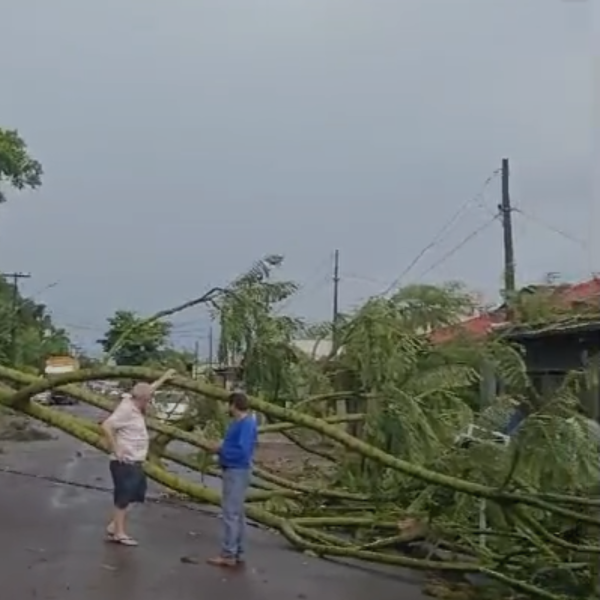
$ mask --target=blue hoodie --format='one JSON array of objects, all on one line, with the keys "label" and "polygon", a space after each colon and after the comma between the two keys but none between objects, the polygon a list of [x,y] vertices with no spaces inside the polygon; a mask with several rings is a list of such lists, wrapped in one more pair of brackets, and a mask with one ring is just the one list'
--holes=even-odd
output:
[{"label": "blue hoodie", "polygon": [[219,454],[219,462],[221,467],[227,469],[247,469],[251,467],[258,436],[257,422],[253,415],[249,414],[239,419],[237,419],[231,422],[226,432]]}]

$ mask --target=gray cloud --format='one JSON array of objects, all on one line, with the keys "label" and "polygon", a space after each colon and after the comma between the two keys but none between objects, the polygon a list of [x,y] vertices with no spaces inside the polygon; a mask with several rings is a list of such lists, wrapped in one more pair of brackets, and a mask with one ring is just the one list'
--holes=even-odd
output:
[{"label": "gray cloud", "polygon": [[[265,252],[286,254],[288,273],[309,287],[292,305],[293,309],[319,319],[329,317],[326,265],[333,248],[341,248],[344,269],[343,296],[346,306],[378,291],[395,278],[461,203],[475,194],[504,155],[512,159],[514,200],[529,213],[592,244],[592,136],[591,3],[532,0],[426,2],[415,0],[345,0],[163,1],[83,3],[74,0],[28,1],[3,10],[3,34],[0,39],[1,125],[18,127],[46,167],[44,188],[0,208],[2,268],[32,271],[31,291],[57,279],[62,283],[44,296],[62,322],[99,328],[116,307],[133,307],[149,312],[227,280]],[[567,277],[584,277],[599,261],[588,251],[531,220],[516,216],[519,279],[538,278],[548,271],[561,271]],[[429,280],[461,279],[493,296],[501,285],[501,232],[496,224],[429,275]],[[463,217],[447,241],[430,253],[407,280],[417,276],[489,216],[475,207]],[[484,197],[492,211],[498,201],[499,183],[494,181]],[[95,336],[80,329],[84,340]]]}]

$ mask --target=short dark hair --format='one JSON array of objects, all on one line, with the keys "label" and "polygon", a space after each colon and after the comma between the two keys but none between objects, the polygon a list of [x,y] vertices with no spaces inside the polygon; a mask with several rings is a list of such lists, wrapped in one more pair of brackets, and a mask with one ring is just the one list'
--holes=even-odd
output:
[{"label": "short dark hair", "polygon": [[242,412],[249,410],[249,400],[246,394],[242,392],[237,391],[230,394],[228,398],[228,402],[230,406]]}]

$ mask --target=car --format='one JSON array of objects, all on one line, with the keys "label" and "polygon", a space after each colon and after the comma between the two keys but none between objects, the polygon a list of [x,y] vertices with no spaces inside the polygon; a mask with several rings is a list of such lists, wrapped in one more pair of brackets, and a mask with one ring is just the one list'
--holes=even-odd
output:
[{"label": "car", "polygon": [[49,393],[49,397],[46,403],[50,405],[74,405],[78,403],[76,399],[61,392],[53,391]]},{"label": "car", "polygon": [[45,405],[49,404],[50,394],[51,393],[46,391],[35,395],[32,399],[36,403]]}]

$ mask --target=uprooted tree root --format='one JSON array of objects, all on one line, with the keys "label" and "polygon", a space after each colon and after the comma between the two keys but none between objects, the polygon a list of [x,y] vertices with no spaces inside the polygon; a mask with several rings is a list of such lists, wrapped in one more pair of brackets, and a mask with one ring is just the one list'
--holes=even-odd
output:
[{"label": "uprooted tree root", "polygon": [[[524,597],[558,600],[566,597],[542,587],[532,579],[524,580],[526,560],[534,556],[547,557],[547,565],[564,568],[571,573],[594,568],[600,557],[600,546],[571,543],[549,531],[535,516],[548,513],[578,527],[600,527],[598,499],[572,496],[551,496],[496,488],[429,470],[397,458],[345,432],[333,420],[320,419],[299,411],[275,405],[258,398],[251,398],[252,408],[268,417],[273,424],[265,427],[266,431],[288,431],[294,427],[309,429],[332,441],[336,447],[362,456],[391,470],[438,488],[484,500],[498,507],[513,526],[509,531],[485,531],[488,537],[498,536],[513,537],[517,542],[514,553],[499,555],[488,549],[460,544],[461,535],[436,531],[435,522],[423,523],[406,514],[404,522],[412,526],[399,530],[398,519],[384,518],[377,510],[383,499],[333,488],[324,484],[314,486],[289,480],[259,467],[255,467],[253,489],[248,498],[247,513],[252,520],[279,532],[296,548],[325,557],[349,558],[426,571],[482,575]],[[112,401],[74,384],[101,379],[132,379],[150,381],[160,378],[161,372],[135,367],[101,368],[75,372],[49,379],[36,377],[0,366],[0,404],[50,425],[102,451],[106,450],[98,423],[32,402],[36,394],[57,388],[87,404],[107,411],[113,408]],[[209,458],[207,441],[193,432],[194,427],[184,423],[174,427],[149,418],[149,427],[155,434],[145,469],[148,476],[168,489],[201,503],[218,504],[221,496],[216,491],[173,474],[165,465],[168,460],[205,474],[218,475]],[[183,377],[176,377],[169,385],[184,391],[217,401],[226,401],[227,391]],[[401,543],[426,537],[439,551],[426,558],[407,556],[395,551]],[[199,450],[194,456],[176,454],[167,447],[172,439],[183,442]],[[295,514],[285,502],[305,506],[303,515]],[[361,542],[358,531],[368,531],[372,538],[368,543]],[[328,506],[335,507],[335,516],[318,510]],[[568,559],[576,554],[579,563]],[[338,535],[335,531],[343,531],[351,535]],[[397,507],[396,515],[402,513],[402,507]]]}]

